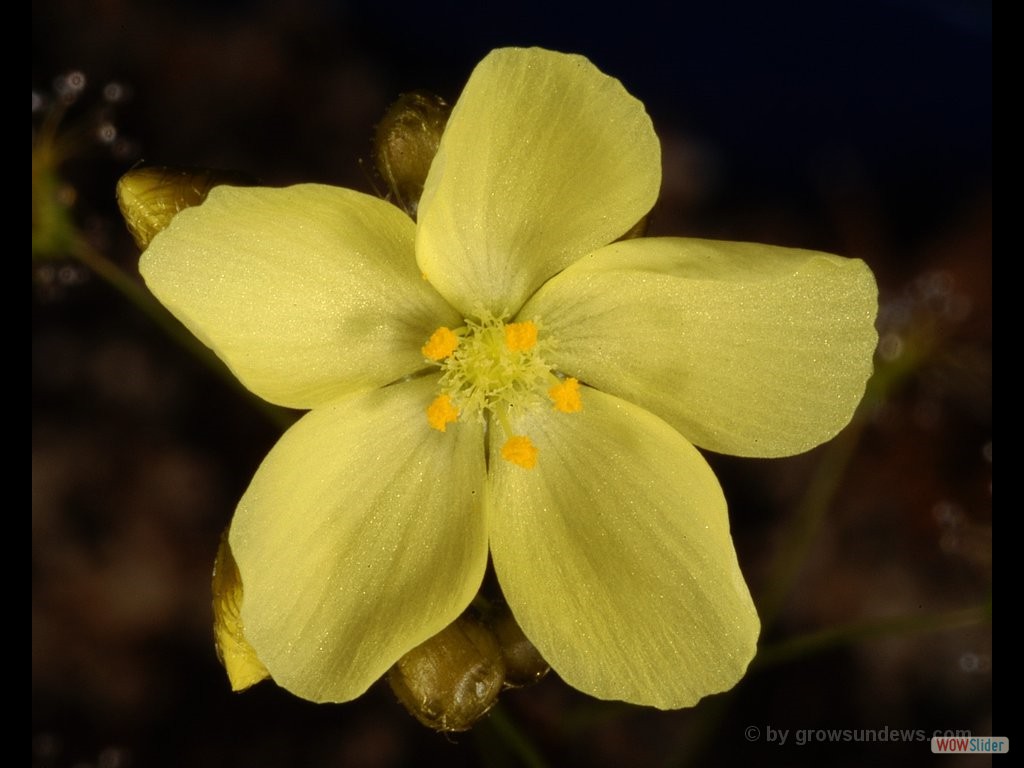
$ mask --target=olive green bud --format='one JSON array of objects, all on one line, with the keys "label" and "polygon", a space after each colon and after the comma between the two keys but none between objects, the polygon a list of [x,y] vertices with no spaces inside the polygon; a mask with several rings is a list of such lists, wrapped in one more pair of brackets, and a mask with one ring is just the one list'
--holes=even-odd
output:
[{"label": "olive green bud", "polygon": [[511,688],[529,685],[537,682],[546,675],[550,667],[530,640],[525,635],[506,604],[493,607],[488,616],[488,623],[498,642],[505,665],[505,686]]},{"label": "olive green bud", "polygon": [[390,669],[387,676],[390,686],[406,709],[423,724],[439,731],[465,731],[492,708],[503,685],[505,668],[498,642],[490,630],[474,617],[464,614],[446,628],[405,655]]},{"label": "olive green bud", "polygon": [[245,637],[240,614],[243,597],[243,588],[239,572],[228,543],[228,533],[226,529],[222,535],[215,562],[212,583],[215,649],[218,657],[226,671],[233,691],[240,691],[268,677],[269,673]]},{"label": "olive green bud", "polygon": [[119,208],[130,232],[138,246],[144,250],[156,234],[165,228],[180,210],[202,203],[211,189],[216,185],[249,186],[255,182],[241,172],[198,169],[179,169],[157,166],[135,168],[122,176],[118,182],[116,192]]},{"label": "olive green bud", "polygon": [[376,166],[396,203],[415,218],[419,202],[430,167],[435,155],[450,112],[448,104],[441,98],[424,92],[416,91],[401,95],[389,108],[375,130],[374,151]]}]

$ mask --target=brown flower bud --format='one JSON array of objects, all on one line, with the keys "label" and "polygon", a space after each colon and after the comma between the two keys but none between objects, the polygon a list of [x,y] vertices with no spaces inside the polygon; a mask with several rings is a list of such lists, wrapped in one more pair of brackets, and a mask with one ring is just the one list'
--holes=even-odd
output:
[{"label": "brown flower bud", "polygon": [[240,691],[268,677],[269,673],[245,638],[240,614],[243,596],[243,588],[239,572],[228,543],[228,533],[226,529],[222,536],[215,562],[212,583],[215,646],[218,658],[224,666],[233,690]]},{"label": "brown flower bud", "polygon": [[488,623],[498,642],[505,665],[505,686],[510,688],[529,685],[537,682],[546,675],[550,667],[530,640],[525,635],[506,604],[493,607],[488,617]]},{"label": "brown flower bud", "polygon": [[198,169],[176,169],[159,166],[135,168],[124,175],[118,182],[116,192],[119,208],[130,232],[139,248],[144,250],[156,234],[166,227],[174,216],[182,209],[202,203],[211,189],[216,185],[249,186],[255,182],[241,172]]},{"label": "brown flower bud", "polygon": [[490,710],[502,688],[505,669],[498,643],[491,631],[473,616],[463,615],[439,633],[405,655],[389,671],[387,677],[391,688],[408,711],[423,724],[439,731],[461,731],[469,729],[475,722]]},{"label": "brown flower bud", "polygon": [[423,92],[418,91],[403,94],[390,107],[375,130],[374,151],[376,166],[396,203],[415,218],[419,202],[430,167],[435,155],[450,112],[448,104],[442,98]]}]

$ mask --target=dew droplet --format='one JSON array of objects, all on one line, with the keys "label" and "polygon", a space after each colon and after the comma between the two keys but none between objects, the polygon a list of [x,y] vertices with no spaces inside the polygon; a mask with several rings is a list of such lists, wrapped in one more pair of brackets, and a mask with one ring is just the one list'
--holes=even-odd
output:
[{"label": "dew droplet", "polygon": [[118,103],[126,100],[128,93],[128,89],[119,82],[113,81],[106,84],[103,89],[103,98],[110,103]]},{"label": "dew droplet", "polygon": [[890,332],[883,335],[880,340],[878,348],[879,354],[883,359],[890,362],[899,358],[902,354],[904,350],[904,342],[902,338],[899,334]]},{"label": "dew droplet", "polygon": [[79,70],[74,70],[56,78],[54,82],[54,90],[61,99],[63,101],[68,104],[74,101],[82,92],[85,88],[87,83],[87,79],[85,74]]},{"label": "dew droplet", "polygon": [[108,145],[113,143],[117,137],[117,128],[110,122],[103,122],[97,127],[96,132],[97,138],[103,143]]}]

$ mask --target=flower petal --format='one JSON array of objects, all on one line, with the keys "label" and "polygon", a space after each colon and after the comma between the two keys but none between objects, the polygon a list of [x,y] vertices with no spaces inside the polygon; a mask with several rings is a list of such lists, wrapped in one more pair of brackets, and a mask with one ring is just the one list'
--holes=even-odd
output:
[{"label": "flower petal", "polygon": [[585,58],[532,48],[495,50],[477,66],[453,110],[429,173],[419,208],[416,254],[421,268],[438,290],[466,315],[478,315],[480,307],[494,314],[515,313],[526,298],[546,279],[585,254],[619,237],[646,214],[656,200],[660,184],[660,145],[642,104],[627,93],[619,81],[604,75]]},{"label": "flower petal", "polygon": [[546,284],[522,311],[521,318],[542,318],[544,329],[558,344],[550,359],[561,370],[597,388],[635,402],[661,416],[699,447],[735,455],[773,458],[803,452],[831,438],[849,422],[872,372],[872,357],[876,342],[877,287],[865,262],[809,251],[746,243],[672,238],[648,238],[614,243],[578,263]]},{"label": "flower petal", "polygon": [[538,462],[532,470],[492,459],[490,507],[491,549],[498,578],[512,611],[528,637],[567,683],[593,696],[667,708],[690,706],[703,696],[731,688],[743,674],[754,653],[760,625],[732,545],[725,501],[716,478],[700,454],[672,428],[649,412],[617,398],[582,387],[582,411],[570,414],[547,410],[530,414],[514,427],[528,434],[538,449]]},{"label": "flower petal", "polygon": [[349,190],[318,185],[301,185],[283,189],[215,187],[204,204],[181,211],[143,254],[139,267],[150,289],[188,328],[215,351],[250,390],[275,403],[296,408],[309,408],[356,389],[386,384],[423,367],[422,345],[436,327],[461,320],[423,279],[414,260],[414,225],[406,215],[386,202]]},{"label": "flower petal", "polygon": [[241,613],[246,638],[277,684],[313,701],[346,701],[358,696],[404,654],[451,623],[471,601],[480,586],[487,560],[486,525],[481,503],[485,477],[482,424],[464,423],[444,433],[428,428],[425,413],[437,383],[432,376],[352,396],[307,414],[284,435],[262,464],[239,505],[230,529],[230,542],[246,591]]}]

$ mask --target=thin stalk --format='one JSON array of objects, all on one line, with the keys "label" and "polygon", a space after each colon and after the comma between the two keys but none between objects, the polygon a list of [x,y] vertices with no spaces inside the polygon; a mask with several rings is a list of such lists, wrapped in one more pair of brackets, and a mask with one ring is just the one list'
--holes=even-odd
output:
[{"label": "thin stalk", "polygon": [[521,763],[525,768],[547,768],[547,763],[537,749],[508,716],[500,705],[496,705],[481,724],[497,737]]},{"label": "thin stalk", "polygon": [[275,426],[283,431],[296,421],[295,412],[272,404],[256,396],[244,387],[216,355],[204,345],[171,315],[140,283],[80,237],[75,239],[71,252],[72,256],[86,266],[155,323],[166,334],[241,394]]},{"label": "thin stalk", "polygon": [[941,631],[983,624],[991,620],[991,602],[982,605],[940,613],[911,616],[900,616],[873,620],[833,627],[791,638],[760,650],[752,664],[751,669],[758,669],[782,663],[814,653],[818,653],[834,648],[876,638]]},{"label": "thin stalk", "polygon": [[764,633],[777,619],[798,579],[824,520],[841,485],[867,423],[867,414],[881,403],[919,367],[932,351],[933,341],[926,337],[908,343],[906,352],[900,359],[879,364],[869,382],[861,404],[848,427],[822,448],[821,457],[802,500],[797,507],[788,529],[781,538],[782,544],[767,582],[768,586],[757,602]]},{"label": "thin stalk", "polygon": [[824,519],[841,484],[861,436],[866,421],[859,413],[848,427],[822,449],[821,457],[802,500],[799,504],[785,534],[780,539],[782,543],[769,578],[765,592],[758,601],[758,609],[763,628],[768,628],[777,618],[798,579],[816,539]]}]

